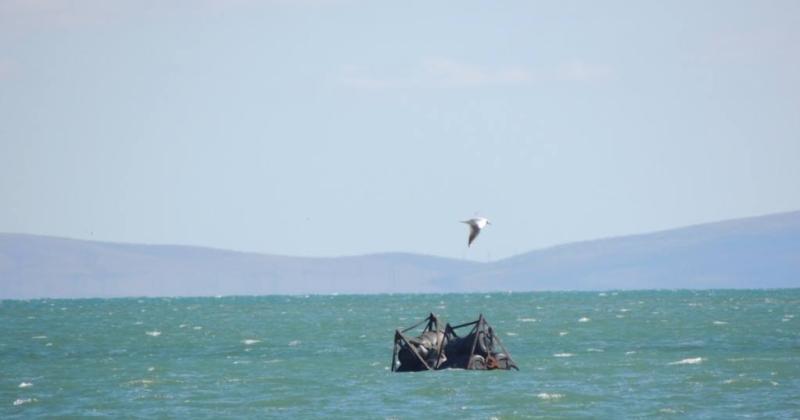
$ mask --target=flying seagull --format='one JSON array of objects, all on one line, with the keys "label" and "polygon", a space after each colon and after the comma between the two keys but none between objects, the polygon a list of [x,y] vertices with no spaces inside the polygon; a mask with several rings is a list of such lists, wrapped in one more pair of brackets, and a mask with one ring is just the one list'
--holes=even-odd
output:
[{"label": "flying seagull", "polygon": [[486,225],[491,224],[487,218],[481,217],[477,217],[461,222],[468,224],[470,228],[470,233],[468,241],[468,248],[482,230]]}]

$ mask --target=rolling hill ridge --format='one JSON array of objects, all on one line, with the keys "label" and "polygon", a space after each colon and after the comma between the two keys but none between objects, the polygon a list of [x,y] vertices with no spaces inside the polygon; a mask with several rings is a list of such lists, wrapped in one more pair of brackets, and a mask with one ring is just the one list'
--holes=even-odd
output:
[{"label": "rolling hill ridge", "polygon": [[237,252],[189,246],[120,244],[19,234],[0,234],[0,299],[109,297],[124,296],[189,296],[336,293],[418,293],[496,291],[641,289],[666,288],[783,288],[800,287],[800,211],[692,226],[652,233],[572,243],[534,251],[490,263],[485,263],[406,253],[390,253],[331,258],[294,257]]}]

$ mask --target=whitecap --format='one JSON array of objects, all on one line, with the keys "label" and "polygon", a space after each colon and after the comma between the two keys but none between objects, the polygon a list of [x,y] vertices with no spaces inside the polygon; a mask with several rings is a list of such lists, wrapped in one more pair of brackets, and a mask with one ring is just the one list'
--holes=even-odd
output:
[{"label": "whitecap", "polygon": [[14,406],[19,406],[24,404],[31,403],[37,401],[37,400],[33,398],[29,398],[23,399],[19,398],[21,399],[16,399],[13,403]]},{"label": "whitecap", "polygon": [[203,327],[201,326],[195,326],[194,325],[193,330],[202,330]]},{"label": "whitecap", "polygon": [[560,333],[559,331],[559,336],[564,336],[568,334],[570,334],[566,331],[561,331]]},{"label": "whitecap", "polygon": [[537,319],[533,318],[518,318],[517,322],[537,322]]},{"label": "whitecap", "polygon": [[582,317],[577,321],[582,323],[586,322],[589,322],[590,320],[590,318],[586,317]]},{"label": "whitecap", "polygon": [[133,380],[128,382],[129,385],[142,385],[146,386],[155,383],[155,381],[154,380],[146,379],[141,379],[137,380]]},{"label": "whitecap", "polygon": [[155,331],[147,331],[146,333],[148,336],[157,337],[161,335],[162,333],[159,331],[153,330]]},{"label": "whitecap", "polygon": [[188,324],[181,324],[180,323],[179,328],[184,328],[188,327]]},{"label": "whitecap", "polygon": [[17,386],[20,388],[27,388],[33,386],[33,384],[28,382],[22,382]]},{"label": "whitecap", "polygon": [[300,340],[293,340],[288,343],[289,346],[297,346],[302,343],[301,342]]},{"label": "whitecap", "polygon": [[155,369],[155,367],[151,366],[152,367],[148,367],[147,371],[149,372],[153,372]]},{"label": "whitecap", "polygon": [[636,351],[628,351],[624,354],[627,355],[631,355],[636,354]]},{"label": "whitecap", "polygon": [[561,358],[573,357],[575,355],[571,353],[557,353],[553,355],[554,357]]},{"label": "whitecap", "polygon": [[555,393],[549,393],[543,392],[536,395],[539,399],[546,400],[551,400],[563,398],[564,396],[563,394]]},{"label": "whitecap", "polygon": [[607,295],[606,293],[602,292],[597,295],[601,297],[606,297]]},{"label": "whitecap", "polygon": [[39,336],[34,336],[30,338],[36,340],[41,340],[49,338],[45,335],[37,335]]},{"label": "whitecap", "polygon": [[588,347],[587,352],[604,352],[604,350],[603,349],[595,348],[589,348]]},{"label": "whitecap", "polygon": [[698,364],[704,361],[705,359],[701,357],[698,357],[694,358],[689,358],[683,359],[679,361],[669,363],[669,365],[675,365],[694,364]]},{"label": "whitecap", "polygon": [[261,342],[261,340],[253,339],[246,339],[241,342],[246,345],[251,345],[256,344]]},{"label": "whitecap", "polygon": [[507,332],[506,335],[509,336],[517,336],[518,334],[514,332]]},{"label": "whitecap", "polygon": [[729,323],[725,321],[713,321],[713,324],[716,325],[726,325]]}]

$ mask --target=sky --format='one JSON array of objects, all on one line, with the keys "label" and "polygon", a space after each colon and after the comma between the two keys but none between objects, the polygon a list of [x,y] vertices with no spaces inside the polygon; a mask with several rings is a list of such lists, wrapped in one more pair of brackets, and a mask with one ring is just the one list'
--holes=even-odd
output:
[{"label": "sky", "polygon": [[[800,1],[622,1],[398,2],[341,0],[209,1],[0,0],[0,231],[119,242],[195,245],[281,255],[336,256],[400,251],[488,261],[568,242],[654,231],[693,224],[800,209]],[[458,222],[477,215],[493,222],[468,249],[467,227]]]}]

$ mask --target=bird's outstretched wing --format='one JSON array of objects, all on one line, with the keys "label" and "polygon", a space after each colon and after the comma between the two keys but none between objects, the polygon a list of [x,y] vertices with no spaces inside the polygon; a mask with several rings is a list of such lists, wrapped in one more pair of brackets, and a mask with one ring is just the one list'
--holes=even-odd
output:
[{"label": "bird's outstretched wing", "polygon": [[469,225],[470,229],[470,233],[468,243],[468,248],[474,240],[478,235],[480,232],[480,228],[472,224]]}]

